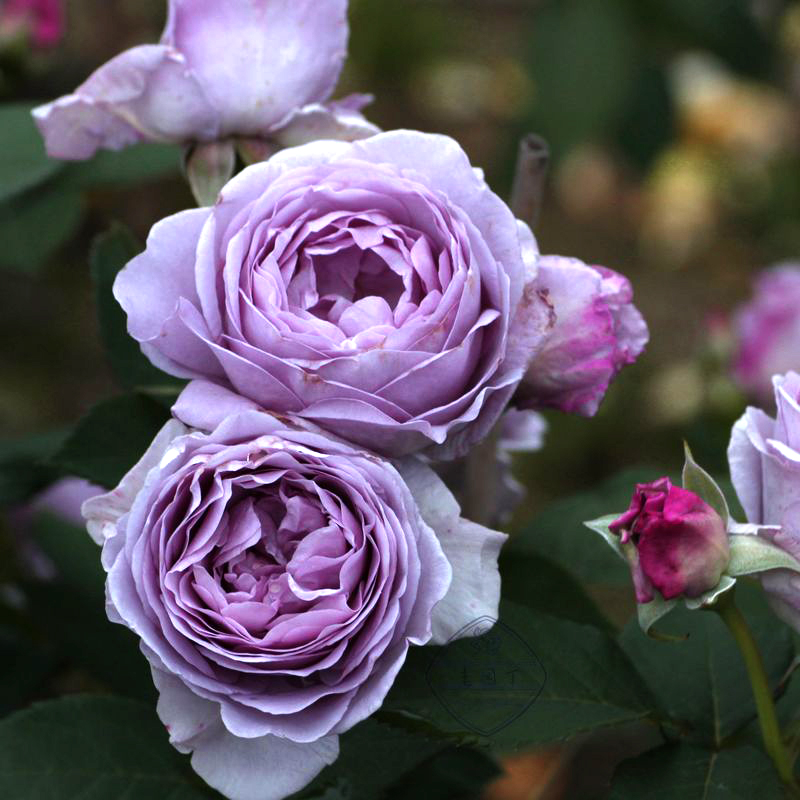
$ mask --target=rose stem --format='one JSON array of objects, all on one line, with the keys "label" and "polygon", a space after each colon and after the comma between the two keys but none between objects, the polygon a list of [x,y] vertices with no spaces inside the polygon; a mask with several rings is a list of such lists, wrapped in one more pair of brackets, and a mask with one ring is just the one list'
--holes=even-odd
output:
[{"label": "rose stem", "polygon": [[766,751],[772,759],[781,778],[786,784],[795,785],[792,764],[782,740],[771,689],[766,673],[762,657],[751,631],[743,615],[736,605],[731,591],[722,596],[713,608],[720,616],[733,636],[739,648],[746,666],[757,709],[761,732]]},{"label": "rose stem", "polygon": [[547,141],[535,134],[528,134],[522,138],[519,146],[518,155],[512,189],[510,206],[516,217],[522,220],[535,229],[537,224],[543,203],[545,181],[548,169],[550,155]]},{"label": "rose stem", "polygon": [[[546,140],[533,133],[524,136],[520,142],[511,195],[510,207],[515,216],[535,229],[543,204],[544,190],[550,155]],[[466,482],[465,515],[470,519],[481,524],[494,525],[499,514],[498,501],[497,451],[498,431],[496,427],[472,450],[466,461]]]}]

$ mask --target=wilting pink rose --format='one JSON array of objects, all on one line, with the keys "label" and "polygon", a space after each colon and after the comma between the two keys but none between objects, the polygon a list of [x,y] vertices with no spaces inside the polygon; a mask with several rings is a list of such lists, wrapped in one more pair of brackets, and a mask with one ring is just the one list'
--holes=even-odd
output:
[{"label": "wilting pink rose", "polygon": [[[750,407],[734,427],[728,453],[732,480],[749,523],[781,526],[781,531],[771,534],[772,541],[800,560],[800,374],[791,372],[773,379],[778,418],[774,419],[759,409]],[[788,622],[800,631],[800,576],[788,570],[777,570],[766,574],[762,579],[777,611]],[[768,530],[761,535],[770,535]]]},{"label": "wilting pink rose", "polygon": [[0,21],[20,26],[29,32],[34,45],[41,48],[50,47],[58,43],[64,34],[64,17],[62,5],[62,0],[0,0]]},{"label": "wilting pink rose", "polygon": [[354,97],[343,103],[324,106],[335,86],[346,54],[348,33],[346,0],[169,0],[168,20],[160,44],[137,46],[120,54],[100,68],[73,93],[33,111],[50,156],[65,159],[88,159],[100,148],[116,150],[144,140],[166,142],[206,142],[229,137],[269,138],[281,144],[295,144],[319,137],[358,138],[377,131],[357,111],[369,99]]},{"label": "wilting pink rose", "polygon": [[[461,454],[495,424],[549,328],[548,308],[535,291],[525,290],[537,273],[534,236],[490,189],[454,140],[441,136],[398,130],[353,143],[326,141],[288,149],[240,173],[222,191],[214,207],[184,212],[156,224],[144,251],[119,274],[113,293],[128,314],[128,329],[155,366],[180,377],[201,378],[231,388],[270,411],[296,416],[349,440],[394,457],[447,442],[438,455]],[[192,389],[192,402],[204,405],[203,383]]]},{"label": "wilting pink rose", "polygon": [[786,263],[761,272],[756,281],[754,298],[737,312],[734,319],[736,350],[734,365],[734,377],[741,386],[765,403],[772,397],[772,376],[792,370],[800,370],[800,264]]},{"label": "wilting pink rose", "polygon": [[192,404],[177,409],[189,422],[219,423],[210,434],[192,431],[176,420],[166,425],[142,460],[115,490],[83,505],[90,533],[103,547],[109,616],[137,632],[160,694],[158,712],[176,749],[191,753],[194,770],[231,800],[278,800],[301,788],[338,755],[338,735],[379,709],[411,645],[446,642],[477,616],[496,617],[500,584],[496,560],[504,535],[461,519],[458,506],[437,476],[417,459],[391,464],[316,434],[294,429],[223,389],[216,389],[217,404],[199,414]]},{"label": "wilting pink rose", "polygon": [[717,585],[730,559],[728,536],[725,523],[718,513],[693,492],[675,486],[665,477],[651,483],[637,485],[629,509],[608,527],[614,533],[620,535],[622,544],[631,542],[635,548],[628,552],[638,603],[646,603],[652,601],[655,589],[667,600],[681,596],[698,597]]},{"label": "wilting pink rose", "polygon": [[623,367],[634,362],[642,352],[649,338],[647,326],[642,316],[633,304],[633,293],[630,283],[624,276],[603,267],[587,265],[576,259],[557,256],[540,257],[536,286],[547,298],[555,313],[555,327],[545,346],[531,363],[519,388],[515,401],[521,408],[553,408],[590,417],[595,414],[611,382]]}]

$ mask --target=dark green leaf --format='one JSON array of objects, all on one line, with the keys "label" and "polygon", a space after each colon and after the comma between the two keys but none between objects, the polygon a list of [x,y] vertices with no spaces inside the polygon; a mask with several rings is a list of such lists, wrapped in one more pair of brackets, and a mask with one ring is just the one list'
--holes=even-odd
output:
[{"label": "dark green leaf", "polygon": [[0,441],[0,509],[23,503],[57,477],[57,471],[45,461],[64,439],[64,432],[56,432],[18,439]]},{"label": "dark green leaf", "polygon": [[474,748],[456,748],[452,747],[429,759],[398,782],[388,793],[389,800],[416,800],[420,797],[424,797],[428,800],[452,800],[456,798],[479,797],[485,785],[502,774],[497,762],[486,753]]},{"label": "dark green leaf", "polygon": [[148,397],[138,394],[128,394],[105,401],[96,406],[81,420],[52,460],[66,473],[85,478],[102,486],[113,488],[140,458],[160,429],[169,418],[169,412],[163,405]]},{"label": "dark green leaf", "polygon": [[174,145],[145,143],[126,148],[118,152],[108,151],[101,151],[89,161],[69,165],[65,176],[72,187],[85,188],[107,184],[138,184],[178,173],[181,161],[180,148]]},{"label": "dark green leaf", "polygon": [[0,721],[0,796],[17,800],[75,800],[106,800],[123,797],[127,800],[206,800],[219,796],[203,786],[190,770],[187,759],[179,754],[168,743],[167,736],[152,707],[126,699],[96,696],[74,696],[39,704]]},{"label": "dark green leaf", "polygon": [[578,582],[565,570],[542,556],[504,549],[500,559],[500,570],[502,578],[502,592],[504,599],[532,608],[539,612],[581,623],[608,629],[612,626]]},{"label": "dark green leaf", "polygon": [[0,266],[21,272],[32,273],[39,269],[75,232],[83,217],[83,197],[79,191],[68,186],[60,176],[45,184],[31,189],[0,204]]},{"label": "dark green leaf", "polygon": [[587,584],[630,585],[630,573],[627,564],[596,534],[584,527],[585,521],[627,509],[636,483],[647,482],[662,476],[656,470],[644,468],[622,472],[599,485],[596,489],[553,503],[538,515],[524,530],[513,534],[506,547],[505,558],[517,552],[542,555]]},{"label": "dark green leaf", "polygon": [[[646,637],[633,620],[624,632],[620,641],[667,713],[676,720],[694,740],[717,745],[749,722],[756,714],[749,682],[741,656],[731,635],[716,613],[704,611],[688,611],[680,606],[657,624],[658,631],[677,637],[689,637],[679,641],[661,641]],[[791,662],[794,649],[789,629],[777,622],[759,589],[739,579],[736,590],[736,601],[743,611],[761,649],[770,680],[776,685]]]},{"label": "dark green leaf", "polygon": [[105,610],[105,575],[100,562],[100,549],[90,538],[85,529],[75,527],[51,515],[43,515],[36,521],[35,532],[37,542],[53,563],[57,573],[54,581],[29,587],[29,601],[35,622],[42,630],[42,636],[59,655],[64,663],[81,670],[94,682],[125,696],[154,702],[156,697],[148,663],[139,649],[139,638],[124,626],[108,621]]},{"label": "dark green leaf", "polygon": [[62,163],[48,158],[45,152],[42,139],[33,121],[30,104],[5,104],[0,107],[0,202],[6,201],[15,195],[39,185],[64,167]]},{"label": "dark green leaf", "polygon": [[[416,725],[433,735],[435,731],[461,741],[488,741],[494,749],[507,750],[567,739],[583,732],[649,718],[654,701],[630,661],[610,636],[601,630],[554,618],[512,603],[503,603],[500,622],[483,636],[459,639],[443,647],[413,648],[380,713],[392,715],[395,725],[405,717],[410,727]],[[478,619],[476,628],[486,623]]]},{"label": "dark green leaf", "polygon": [[136,255],[141,251],[141,246],[134,236],[123,226],[115,225],[109,231],[98,236],[93,242],[90,257],[92,275],[95,286],[97,308],[101,332],[111,366],[118,381],[125,387],[131,389],[160,386],[178,389],[181,382],[155,368],[142,353],[139,344],[127,334],[126,315],[114,297],[112,291],[114,281],[119,271]]},{"label": "dark green leaf", "polygon": [[749,746],[715,752],[683,744],[668,744],[622,764],[614,779],[610,800],[721,800],[779,800],[783,795],[781,784],[767,756],[761,751]]},{"label": "dark green leaf", "polygon": [[388,788],[421,763],[446,749],[445,743],[428,739],[370,718],[361,723],[340,737],[340,755],[336,762],[324,769],[311,785],[297,794],[294,798],[345,798],[349,800],[374,800],[383,797]]}]

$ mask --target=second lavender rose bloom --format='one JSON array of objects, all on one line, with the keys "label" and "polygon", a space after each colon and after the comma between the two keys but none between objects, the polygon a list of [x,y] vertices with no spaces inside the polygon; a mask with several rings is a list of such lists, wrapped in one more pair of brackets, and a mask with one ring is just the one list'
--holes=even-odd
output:
[{"label": "second lavender rose bloom", "polygon": [[167,23],[160,43],[130,48],[99,68],[73,93],[34,110],[34,118],[45,140],[47,152],[56,159],[79,160],[90,158],[98,149],[118,150],[141,141],[192,143],[239,137],[273,141],[278,148],[325,137],[355,139],[377,132],[358,112],[368,99],[356,95],[336,103],[328,103],[346,57],[348,33],[346,0],[169,0]]},{"label": "second lavender rose bloom", "polygon": [[773,395],[772,376],[800,369],[800,263],[786,262],[759,273],[754,285],[754,296],[734,315],[734,330],[736,341],[736,350],[733,368],[734,377],[741,387],[762,402],[769,403]]}]

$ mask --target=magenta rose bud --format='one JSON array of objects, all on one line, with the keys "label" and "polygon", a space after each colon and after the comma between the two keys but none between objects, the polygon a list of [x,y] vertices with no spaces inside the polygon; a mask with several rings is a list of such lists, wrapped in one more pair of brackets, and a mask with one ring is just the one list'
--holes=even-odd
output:
[{"label": "magenta rose bud", "polygon": [[[734,427],[728,453],[732,481],[749,522],[760,525],[777,526],[771,538],[774,544],[800,560],[800,373],[791,372],[773,378],[777,415],[775,419],[759,409],[750,407]],[[779,615],[800,631],[800,579],[797,574],[788,570],[772,570],[761,579]]]},{"label": "magenta rose bud", "polygon": [[698,597],[718,585],[730,558],[728,536],[725,523],[718,513],[695,493],[672,485],[669,479],[665,477],[651,483],[637,485],[628,511],[609,525],[609,530],[620,536],[621,544],[632,544],[629,557],[638,603],[649,603],[654,597],[654,588],[667,600],[679,597]]},{"label": "magenta rose bud", "polygon": [[648,329],[642,316],[633,304],[633,293],[630,283],[624,276],[603,267],[587,265],[576,259],[557,256],[540,257],[538,278],[535,285],[552,306],[555,317],[555,327],[545,345],[530,365],[520,386],[515,402],[522,408],[552,408],[589,417],[595,414],[610,384],[623,367],[634,362],[642,352],[649,338]]},{"label": "magenta rose bud", "polygon": [[407,460],[395,466],[344,444],[290,427],[225,390],[217,390],[215,404],[204,411],[202,424],[216,426],[207,434],[173,421],[166,425],[143,458],[114,490],[83,504],[89,532],[102,547],[102,562],[107,572],[107,607],[110,618],[137,633],[160,695],[157,710],[177,750],[192,754],[192,766],[207,782],[231,800],[278,800],[300,789],[338,755],[338,736],[379,709],[412,645],[447,642],[478,616],[497,617],[500,583],[496,557],[506,536],[462,519],[458,505],[437,476],[420,461]]},{"label": "magenta rose bud", "polygon": [[34,118],[45,140],[47,152],[54,158],[77,160],[90,158],[99,148],[118,150],[140,141],[207,142],[232,137],[270,139],[282,144],[295,144],[315,138],[354,139],[377,131],[358,112],[369,99],[355,96],[344,102],[325,105],[335,86],[346,55],[348,32],[346,0],[169,0],[168,19],[160,44],[137,46],[120,54],[94,72],[75,92],[34,110]]},{"label": "magenta rose bud", "polygon": [[115,281],[114,294],[128,315],[128,330],[154,365],[176,376],[203,380],[191,389],[191,402],[202,407],[212,402],[204,395],[212,384],[226,386],[270,411],[290,415],[387,456],[396,457],[441,444],[436,456],[461,455],[492,428],[506,407],[532,357],[545,340],[551,324],[547,305],[530,285],[536,277],[536,246],[531,232],[490,189],[454,139],[410,131],[394,131],[353,143],[323,141],[285,150],[243,171],[224,187],[215,206],[181,213],[159,222],[151,231],[145,252],[130,262]]},{"label": "magenta rose bud", "polygon": [[742,387],[763,402],[770,401],[773,392],[772,376],[800,368],[800,264],[785,263],[764,271],[756,279],[754,297],[739,310],[734,319],[736,352],[733,369],[735,379]]}]

